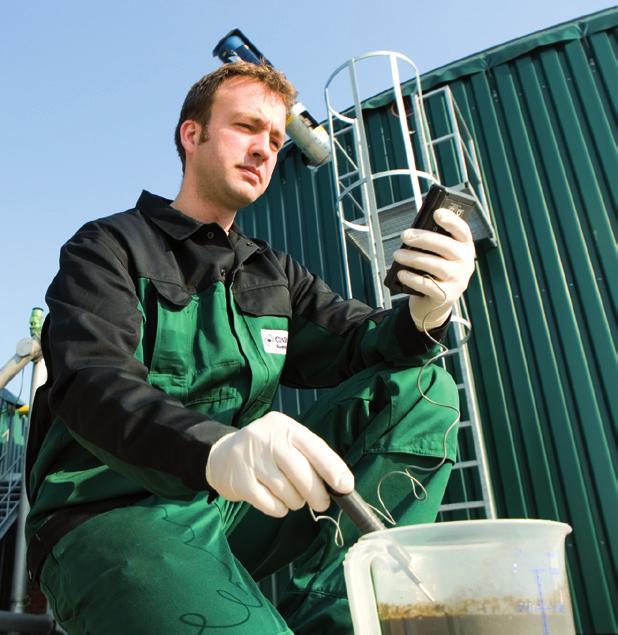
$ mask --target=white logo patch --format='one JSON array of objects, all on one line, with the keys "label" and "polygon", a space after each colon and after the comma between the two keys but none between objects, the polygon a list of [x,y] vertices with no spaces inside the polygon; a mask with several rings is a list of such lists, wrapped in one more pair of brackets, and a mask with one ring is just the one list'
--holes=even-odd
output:
[{"label": "white logo patch", "polygon": [[276,330],[262,329],[261,332],[262,339],[265,352],[273,354],[286,355],[288,336],[288,331],[284,330]]}]

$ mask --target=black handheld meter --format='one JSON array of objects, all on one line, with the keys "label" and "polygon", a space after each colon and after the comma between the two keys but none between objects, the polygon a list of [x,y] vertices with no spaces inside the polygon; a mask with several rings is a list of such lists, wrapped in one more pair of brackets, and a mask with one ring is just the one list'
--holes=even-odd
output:
[{"label": "black handheld meter", "polygon": [[[427,194],[422,205],[411,226],[412,228],[433,231],[449,236],[451,235],[434,221],[433,214],[436,210],[442,208],[451,210],[467,222],[474,207],[475,203],[472,199],[439,185],[433,184]],[[397,272],[403,269],[407,269],[416,273],[427,275],[425,272],[405,267],[394,261],[383,282],[393,295],[403,293],[417,295],[423,294],[402,284],[397,277]],[[414,249],[402,243],[401,248]],[[421,249],[417,251],[427,251]]]}]

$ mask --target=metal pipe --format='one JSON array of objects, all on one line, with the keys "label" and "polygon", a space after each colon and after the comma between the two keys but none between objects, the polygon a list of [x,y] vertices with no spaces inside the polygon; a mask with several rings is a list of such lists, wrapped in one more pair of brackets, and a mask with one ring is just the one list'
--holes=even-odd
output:
[{"label": "metal pipe", "polygon": [[0,390],[13,379],[31,360],[31,356],[23,356],[16,354],[0,369]]},{"label": "metal pipe", "polygon": [[[27,594],[26,547],[24,531],[26,517],[29,511],[29,504],[27,499],[24,454],[18,471],[22,474],[21,482],[19,510],[17,522],[15,551],[11,598],[11,610],[17,613],[22,613],[26,602]],[[17,354],[28,361],[33,361],[32,379],[30,389],[28,430],[31,415],[34,396],[38,387],[46,381],[47,374],[42,352],[40,340],[43,323],[43,309],[35,306],[32,310],[29,322],[31,338],[22,340],[17,344]]]},{"label": "metal pipe", "polygon": [[[26,517],[30,509],[26,491],[25,460],[22,466],[22,479],[20,497],[19,513],[17,523],[16,539],[11,600],[11,610],[17,613],[22,613],[26,604],[27,596],[27,579],[25,528]],[[47,375],[44,359],[40,357],[33,365],[30,395],[30,417],[32,412],[32,406],[36,390],[46,381]]]},{"label": "metal pipe", "polygon": [[64,632],[57,629],[55,621],[49,615],[43,614],[12,613],[8,611],[4,611],[0,610],[0,633],[7,633],[11,631],[18,633],[56,635],[60,635]]},{"label": "metal pipe", "polygon": [[0,390],[27,365],[31,361],[36,361],[42,355],[40,339],[43,321],[43,309],[35,306],[32,310],[29,323],[30,325],[30,338],[21,339],[17,344],[16,349],[16,353],[0,370]]}]

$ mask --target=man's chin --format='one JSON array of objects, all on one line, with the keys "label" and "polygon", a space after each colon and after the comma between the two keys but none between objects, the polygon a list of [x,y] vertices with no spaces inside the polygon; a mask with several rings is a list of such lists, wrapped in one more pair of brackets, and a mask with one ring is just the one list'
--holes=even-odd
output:
[{"label": "man's chin", "polygon": [[248,206],[257,200],[261,196],[263,192],[255,190],[251,188],[243,188],[236,191],[237,207],[239,208]]}]

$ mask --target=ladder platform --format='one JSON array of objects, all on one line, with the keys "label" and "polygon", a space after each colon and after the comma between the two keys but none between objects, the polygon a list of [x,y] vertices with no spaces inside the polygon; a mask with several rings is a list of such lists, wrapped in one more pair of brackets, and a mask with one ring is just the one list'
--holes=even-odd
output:
[{"label": "ladder platform", "polygon": [[[384,250],[384,254],[387,266],[392,265],[392,253],[401,246],[400,233],[410,227],[418,211],[413,197],[402,201],[384,206],[377,209],[377,213]],[[470,184],[463,183],[451,188],[459,194],[470,199],[475,205],[468,222],[475,242],[485,239],[495,242],[493,230]],[[367,231],[360,231],[346,226],[345,232],[348,238],[361,252],[366,259],[371,259],[371,249],[370,238]],[[357,225],[366,225],[368,219],[364,216],[354,218],[351,222]],[[349,172],[344,175],[348,179],[353,173]]]}]

